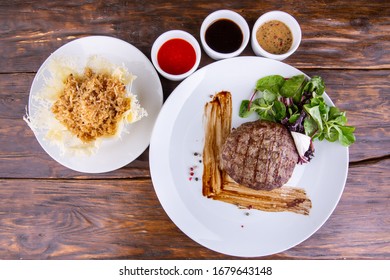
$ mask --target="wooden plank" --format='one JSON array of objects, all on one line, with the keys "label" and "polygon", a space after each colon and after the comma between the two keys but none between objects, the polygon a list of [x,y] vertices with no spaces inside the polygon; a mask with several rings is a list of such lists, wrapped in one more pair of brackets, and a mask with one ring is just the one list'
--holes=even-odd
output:
[{"label": "wooden plank", "polygon": [[[191,33],[199,40],[199,29],[204,18],[214,10],[225,8],[237,11],[246,18],[251,28],[260,15],[270,10],[281,9],[294,15],[301,25],[303,37],[301,45],[297,52],[285,61],[295,66],[307,68],[317,67],[341,69],[378,69],[390,67],[390,25],[388,19],[390,8],[389,2],[375,1],[368,2],[362,0],[354,1],[353,5],[360,8],[350,13],[351,5],[335,1],[331,3],[313,1],[308,3],[297,1],[251,1],[247,0],[234,3],[210,3],[210,1],[180,1],[131,1],[89,2],[69,1],[65,4],[59,1],[37,3],[33,1],[8,1],[0,3],[0,16],[2,23],[0,30],[0,45],[2,66],[0,72],[4,73],[19,72],[35,72],[46,58],[57,48],[74,39],[90,35],[105,35],[117,37],[134,45],[149,57],[151,47],[155,39],[165,31],[173,29],[182,29]],[[210,64],[211,60],[204,54],[201,65]],[[254,55],[249,44],[243,55]]]},{"label": "wooden plank", "polygon": [[[0,259],[118,259],[122,258],[135,259],[170,259],[181,258],[204,259],[231,259],[234,258],[213,252],[199,245],[183,234],[167,216],[158,201],[150,180],[0,180],[0,229]],[[351,167],[346,187],[340,202],[334,213],[321,229],[306,241],[296,247],[273,256],[278,259],[292,258],[299,259],[365,259],[390,258],[390,242],[389,237],[390,223],[388,216],[390,194],[388,189],[390,160],[386,160],[370,165],[357,165]],[[376,181],[371,180],[372,175],[376,176]]]},{"label": "wooden plank", "polygon": [[170,220],[162,209],[156,197],[150,180],[115,180],[111,181],[93,180],[80,181],[50,180],[1,180],[0,207],[0,259],[72,259],[143,258],[147,259],[151,258],[190,257],[205,257],[210,252],[194,243],[180,232]]},{"label": "wooden plank", "polygon": [[331,217],[317,233],[297,247],[286,252],[286,256],[295,258],[344,259],[390,259],[390,220],[387,214],[390,210],[390,192],[389,188],[390,174],[388,171],[390,167],[390,159],[386,159],[372,164],[360,164],[352,165],[349,171],[348,177],[344,192],[339,203]]}]

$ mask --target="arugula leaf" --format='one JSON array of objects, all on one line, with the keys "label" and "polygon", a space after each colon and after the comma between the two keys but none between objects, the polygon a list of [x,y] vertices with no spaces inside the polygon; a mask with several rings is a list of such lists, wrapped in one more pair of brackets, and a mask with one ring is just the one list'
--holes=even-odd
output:
[{"label": "arugula leaf", "polygon": [[312,117],[309,116],[305,118],[304,123],[305,134],[313,138],[318,129],[318,127],[315,121]]},{"label": "arugula leaf", "polygon": [[347,120],[347,116],[346,118],[345,112],[340,112],[338,108],[332,106],[329,110],[328,120],[326,124],[325,139],[331,142],[338,140],[343,146],[348,146],[355,142],[355,137],[353,133],[355,128],[351,126],[346,126]]},{"label": "arugula leaf", "polygon": [[290,124],[291,122],[291,124],[296,122],[300,116],[300,113],[299,112],[295,112],[297,113],[290,114],[290,118],[288,120]]},{"label": "arugula leaf", "polygon": [[344,146],[349,146],[354,143],[356,139],[354,134],[352,133],[355,131],[355,127],[349,126],[339,126],[339,130],[340,129],[342,133],[339,133],[339,142]]},{"label": "arugula leaf", "polygon": [[286,106],[281,102],[276,100],[273,107],[275,119],[278,121],[280,121],[286,117]]},{"label": "arugula leaf", "polygon": [[311,92],[316,93],[312,95],[315,96],[313,97],[320,96],[324,93],[325,89],[325,85],[323,79],[319,76],[313,76],[305,86],[303,89],[304,92]]},{"label": "arugula leaf", "polygon": [[246,118],[250,116],[253,112],[253,111],[252,107],[248,109],[250,101],[248,100],[243,100],[241,103],[239,110],[239,116],[242,118]]},{"label": "arugula leaf", "polygon": [[329,119],[334,119],[338,117],[343,115],[342,111],[341,113],[340,110],[336,107],[332,106],[329,111]]},{"label": "arugula leaf", "polygon": [[323,124],[320,110],[320,106],[318,105],[312,106],[308,104],[305,104],[304,107],[305,111],[311,116],[316,123],[319,130],[322,131],[323,129]]},{"label": "arugula leaf", "polygon": [[[274,103],[272,102],[268,102],[262,97],[254,100],[250,104],[249,100],[243,100],[241,103],[239,111],[239,116],[243,118],[249,117],[253,112],[256,112],[259,116],[260,119],[275,121],[274,113],[273,111],[273,107]],[[248,109],[249,103],[250,105],[251,104],[249,110]]]},{"label": "arugula leaf", "polygon": [[[274,121],[280,121],[286,117],[286,106],[281,102],[275,99],[276,97],[269,91],[268,95],[264,95],[263,97],[253,100],[251,104],[249,100],[242,100],[239,111],[239,116],[243,118],[249,117],[255,111],[259,116],[260,119]],[[248,108],[249,104],[250,106],[249,111]]]},{"label": "arugula leaf", "polygon": [[252,107],[255,112],[259,115],[260,119],[272,121],[276,121],[275,120],[273,109],[273,103],[269,103],[263,98],[259,98],[255,100],[254,100],[252,104]]},{"label": "arugula leaf", "polygon": [[303,75],[296,75],[286,80],[280,89],[280,92],[281,96],[286,97],[293,97],[298,94],[300,100],[300,98],[301,94],[305,80],[305,76]]},{"label": "arugula leaf", "polygon": [[318,106],[319,106],[319,109],[323,122],[327,122],[328,120],[328,116],[330,108],[323,100]]},{"label": "arugula leaf", "polygon": [[335,128],[337,127],[331,126],[325,137],[328,141],[333,142],[337,141],[339,138],[340,131],[337,129]]},{"label": "arugula leaf", "polygon": [[262,78],[257,81],[256,86],[256,90],[261,91],[267,90],[272,92],[275,94],[279,94],[279,91],[285,81],[284,77],[279,75],[271,75]]},{"label": "arugula leaf", "polygon": [[[325,139],[331,142],[339,141],[343,146],[348,146],[355,142],[355,137],[353,133],[355,128],[350,126],[346,126],[347,120],[344,112],[340,112],[338,108],[331,106],[326,105],[322,98],[313,98],[310,104],[305,104],[304,107],[305,111],[309,114],[311,118],[306,119],[304,125],[306,134],[321,141]],[[316,125],[313,124],[313,120],[314,121]],[[316,106],[312,106],[313,103]]]},{"label": "arugula leaf", "polygon": [[272,92],[273,91],[270,91],[266,89],[263,92],[263,97],[266,102],[272,102],[276,100],[277,98],[277,94]]}]

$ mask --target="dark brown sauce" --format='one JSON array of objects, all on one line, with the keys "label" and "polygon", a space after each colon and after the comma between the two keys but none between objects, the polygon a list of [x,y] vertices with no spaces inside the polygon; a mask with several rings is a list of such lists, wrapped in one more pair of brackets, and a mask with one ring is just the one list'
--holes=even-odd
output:
[{"label": "dark brown sauce", "polygon": [[217,52],[224,53],[230,53],[234,52],[239,49],[243,41],[243,35],[242,31],[238,25],[234,22],[228,19],[220,19],[211,24],[207,29],[205,34],[205,38],[206,42],[210,48]]}]

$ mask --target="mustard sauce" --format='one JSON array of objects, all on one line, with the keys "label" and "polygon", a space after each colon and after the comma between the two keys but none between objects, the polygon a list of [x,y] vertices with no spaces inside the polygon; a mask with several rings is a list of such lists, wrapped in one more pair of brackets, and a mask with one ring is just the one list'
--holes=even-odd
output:
[{"label": "mustard sauce", "polygon": [[256,38],[261,47],[266,51],[273,54],[283,54],[289,51],[292,45],[293,38],[292,33],[288,26],[282,22],[277,20],[272,20],[265,23],[259,27],[256,33]]}]

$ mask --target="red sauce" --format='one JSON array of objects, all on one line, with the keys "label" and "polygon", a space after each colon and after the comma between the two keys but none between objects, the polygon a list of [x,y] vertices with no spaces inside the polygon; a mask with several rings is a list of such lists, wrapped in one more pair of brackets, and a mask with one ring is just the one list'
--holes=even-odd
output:
[{"label": "red sauce", "polygon": [[164,43],[160,48],[157,55],[157,59],[158,63],[162,70],[169,74],[178,75],[183,74],[190,70],[194,65],[196,61],[196,55],[195,50],[190,43],[182,39],[177,38],[171,39]]}]

